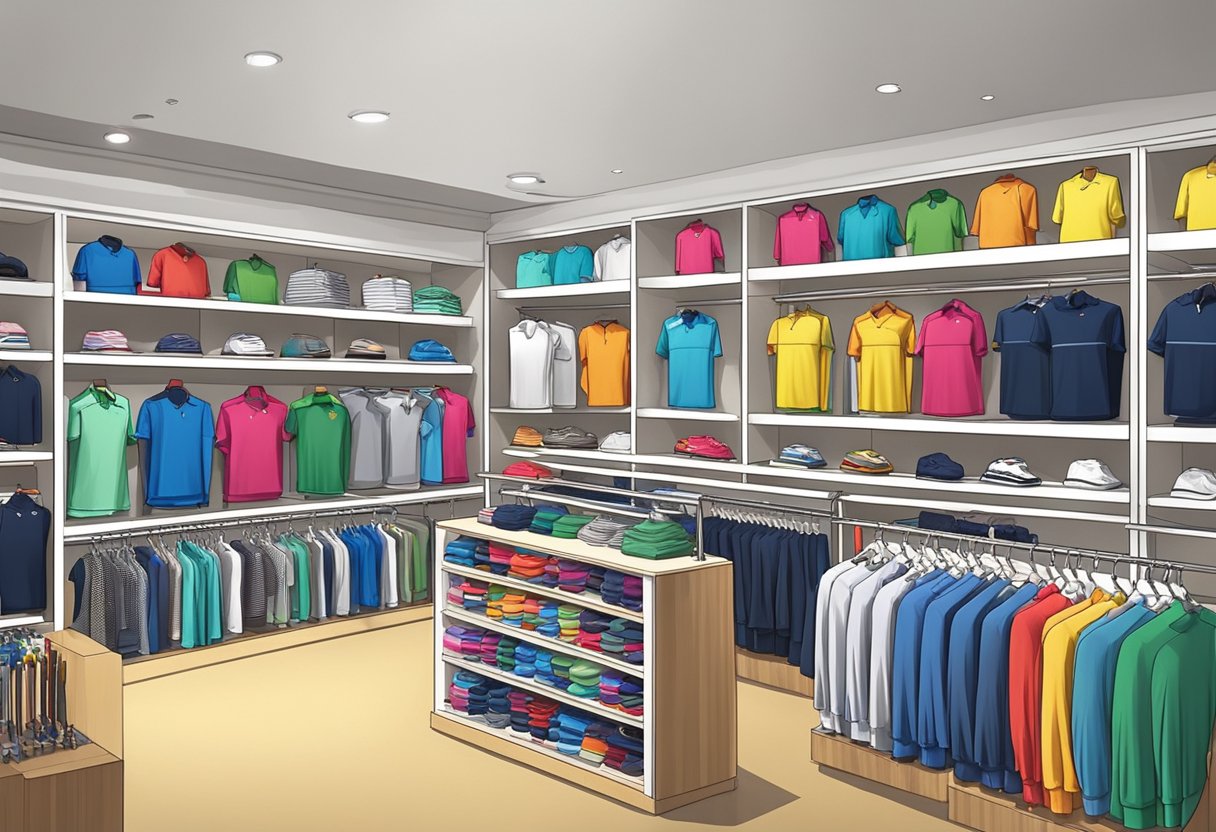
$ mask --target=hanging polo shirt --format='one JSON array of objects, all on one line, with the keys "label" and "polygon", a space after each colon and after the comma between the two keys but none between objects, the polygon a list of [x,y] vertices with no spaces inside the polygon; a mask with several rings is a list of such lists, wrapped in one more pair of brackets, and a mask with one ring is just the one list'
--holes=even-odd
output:
[{"label": "hanging polo shirt", "polygon": [[778,216],[774,236],[773,257],[781,266],[821,263],[824,251],[833,251],[834,247],[828,221],[824,214],[806,203],[796,203],[791,210]]},{"label": "hanging polo shirt", "polygon": [[961,201],[943,189],[932,189],[909,206],[906,216],[906,235],[911,254],[917,255],[958,251],[962,250],[962,240],[968,233],[965,209]]},{"label": "hanging polo shirt", "polygon": [[467,442],[474,437],[475,421],[471,404],[468,398],[444,387],[436,387],[435,396],[444,402],[442,433],[443,453],[443,484],[469,482],[467,456]]},{"label": "hanging polo shirt", "polygon": [[981,315],[962,301],[956,299],[949,302],[945,307],[925,317],[922,323],[915,351],[923,360],[922,398],[921,411],[928,415],[952,417],[979,415],[985,412],[981,358],[988,353],[987,335]]},{"label": "hanging polo shirt", "polygon": [[279,294],[276,268],[257,255],[253,255],[248,259],[231,262],[226,272],[223,289],[230,299],[250,303],[279,304]]},{"label": "hanging polo shirt", "polygon": [[141,273],[138,258],[133,250],[122,245],[121,239],[108,235],[104,235],[96,241],[84,245],[78,252],[72,268],[73,280],[85,282],[86,291],[119,294],[136,294],[141,281]]},{"label": "hanging polo shirt", "polygon": [[668,361],[668,406],[679,408],[714,408],[716,403],[714,366],[716,358],[723,355],[723,351],[717,321],[713,318],[695,310],[686,310],[663,321],[655,352]]},{"label": "hanging polo shirt", "polygon": [[1199,230],[1216,228],[1216,161],[1189,171],[1181,178],[1174,214],[1175,219],[1186,218],[1186,230]]},{"label": "hanging polo shirt", "polygon": [[918,727],[921,651],[925,615],[930,604],[937,598],[949,591],[959,582],[950,574],[942,574],[933,580],[917,587],[904,596],[899,605],[896,621],[892,678],[892,757],[899,760],[912,760],[919,756]]},{"label": "hanging polo shirt", "polygon": [[[1216,303],[1216,285],[1208,283],[1173,300],[1164,307],[1148,340],[1148,350],[1165,358],[1163,409],[1166,414],[1188,421],[1216,422]],[[0,383],[0,395],[4,385]]]},{"label": "hanging polo shirt", "polygon": [[783,409],[797,409],[823,412],[830,409],[831,369],[834,342],[829,319],[808,309],[779,318],[772,323],[767,338],[767,354],[776,356],[776,407]]},{"label": "hanging polo shirt", "polygon": [[211,404],[191,395],[181,387],[167,389],[144,401],[139,412],[135,434],[136,438],[144,441],[143,465],[145,493],[144,503],[154,507],[206,506],[209,502],[215,432]]},{"label": "hanging polo shirt", "polygon": [[1051,353],[1044,345],[1036,342],[1035,337],[1040,311],[1049,300],[1032,300],[1028,298],[998,313],[993,335],[992,349],[1000,354],[1000,412],[1014,419],[1049,419],[1051,414]]},{"label": "hanging polo shirt", "polygon": [[[893,580],[880,589],[875,598],[872,610],[869,674],[869,699],[868,710],[865,716],[869,723],[871,747],[878,751],[891,753],[893,745],[891,730],[891,685],[894,656],[894,641],[897,612],[903,597],[928,576],[924,576],[914,581],[902,578]],[[935,576],[941,572],[935,572],[930,575]]]},{"label": "hanging polo shirt", "polygon": [[580,330],[578,338],[578,352],[581,369],[580,385],[587,398],[587,404],[592,407],[601,406],[616,407],[627,406],[630,402],[630,330],[616,321],[598,321]]},{"label": "hanging polo shirt", "polygon": [[848,612],[845,641],[846,648],[845,701],[843,720],[848,725],[848,735],[852,741],[869,743],[871,738],[869,714],[871,671],[870,659],[873,636],[874,606],[879,592],[889,583],[900,579],[908,568],[906,563],[893,559],[877,568],[853,590]]},{"label": "hanging polo shirt", "polygon": [[689,224],[677,234],[675,241],[675,273],[679,275],[709,273],[714,271],[715,261],[724,258],[724,250],[721,236],[715,228],[697,220]]},{"label": "hanging polo shirt", "polygon": [[[847,734],[849,727],[845,716],[847,700],[847,658],[848,654],[847,633],[848,615],[854,589],[873,574],[864,564],[840,575],[833,583],[829,592],[825,634],[823,641],[826,651],[826,675],[833,680],[827,699],[827,712],[821,711],[821,721],[838,733]],[[765,528],[754,540],[753,560],[766,560],[764,542],[769,532]]]},{"label": "hanging polo shirt", "polygon": [[91,386],[69,401],[66,439],[69,443],[68,476],[68,516],[87,517],[104,516],[131,509],[125,446],[135,443],[129,400],[124,396]]},{"label": "hanging polo shirt", "polygon": [[261,386],[251,386],[241,395],[227,400],[220,406],[215,432],[215,445],[225,458],[223,488],[225,502],[245,502],[277,499],[282,496],[284,463],[283,444],[292,438],[285,428],[288,411],[287,404],[269,395]]},{"label": "hanging polo shirt", "polygon": [[572,359],[559,334],[544,322],[532,319],[526,319],[508,330],[508,344],[510,355],[510,408],[541,409],[553,406],[552,387],[553,361]]},{"label": "hanging polo shirt", "polygon": [[350,471],[351,422],[348,410],[337,397],[330,394],[315,393],[291,402],[284,428],[296,441],[296,491],[307,494],[338,495],[345,493]]},{"label": "hanging polo shirt", "polygon": [[349,488],[354,489],[378,488],[384,484],[385,438],[385,427],[386,411],[373,405],[373,400],[383,391],[374,391],[363,388],[344,388],[339,390],[339,396],[350,415],[351,425],[351,453]]},{"label": "hanging polo shirt", "polygon": [[844,260],[894,257],[893,247],[903,245],[905,241],[895,208],[874,195],[861,197],[856,204],[845,209],[840,216],[837,238],[842,245],[842,256]]},{"label": "hanging polo shirt", "polygon": [[179,242],[155,252],[151,261],[146,283],[148,287],[160,289],[160,295],[171,297],[206,298],[210,295],[210,287],[207,265],[204,258],[188,246]]},{"label": "hanging polo shirt", "polygon": [[[828,569],[821,577],[817,590],[814,619],[815,651],[813,676],[816,680],[813,696],[813,705],[820,714],[821,727],[835,731],[830,704],[830,690],[835,681],[843,684],[843,680],[834,680],[829,670],[828,625],[831,590],[836,581],[849,571],[860,567],[850,560],[845,560]],[[747,571],[735,567],[735,587],[736,621],[741,614],[746,621],[743,578]],[[733,540],[730,551],[737,555],[746,550],[741,546],[735,546]],[[736,642],[740,642],[737,629]]]},{"label": "hanging polo shirt", "polygon": [[632,274],[631,239],[618,235],[602,245],[596,251],[594,257],[594,279],[598,281],[621,280],[629,280]]},{"label": "hanging polo shirt", "polygon": [[577,358],[578,351],[575,330],[572,326],[558,322],[549,323],[550,328],[561,340],[560,355],[569,357],[557,358],[552,365],[551,389],[552,407],[564,407],[571,408],[577,406],[577,390],[579,386],[580,364]]},{"label": "hanging polo shirt", "polygon": [[373,405],[383,411],[385,420],[384,467],[385,478],[384,485],[391,488],[411,490],[420,487],[420,465],[421,439],[424,433],[429,434],[431,426],[422,422],[422,405],[420,400],[410,392],[386,391],[374,397]]},{"label": "hanging polo shirt", "polygon": [[993,581],[981,590],[956,612],[949,631],[947,646],[945,701],[948,705],[945,733],[939,731],[938,746],[947,750],[953,759],[956,776],[961,772],[965,781],[976,782],[981,779],[975,751],[974,737],[981,642],[982,624],[987,615],[1015,592],[1008,580],[998,579]]},{"label": "hanging polo shirt", "polygon": [[420,462],[420,480],[423,485],[442,485],[444,467],[443,426],[446,403],[442,397],[436,395],[434,388],[414,388],[413,392],[422,407],[422,428],[420,434],[421,457]]},{"label": "hanging polo shirt", "polygon": [[1066,297],[1056,297],[1040,311],[1033,341],[1051,350],[1052,405],[1051,419],[1063,421],[1117,419],[1120,411],[1124,356],[1126,351],[1123,314],[1118,305],[1095,298],[1083,291],[1076,291]]},{"label": "hanging polo shirt", "polygon": [[850,332],[847,354],[858,360],[858,375],[857,387],[859,411],[910,413],[913,378],[913,355],[916,344],[916,332],[914,320],[910,314],[886,302],[855,318]]},{"label": "hanging polo shirt", "polygon": [[584,245],[564,245],[552,254],[550,267],[553,285],[565,285],[589,282],[594,278],[594,257],[590,248]]},{"label": "hanging polo shirt", "polygon": [[1011,246],[1034,245],[1039,224],[1039,213],[1036,190],[1034,186],[1009,173],[1001,177],[980,192],[972,219],[971,233],[978,236],[980,249]]},{"label": "hanging polo shirt", "polygon": [[51,512],[25,493],[15,493],[0,506],[0,614],[9,614],[22,611],[41,611],[47,608],[46,587],[46,554],[51,522]]},{"label": "hanging polo shirt", "polygon": [[1092,180],[1086,180],[1082,172],[1059,184],[1052,218],[1054,222],[1061,225],[1060,243],[1079,241],[1109,239],[1115,237],[1115,229],[1124,225],[1126,220],[1119,181],[1114,175],[1097,172]]},{"label": "hanging polo shirt", "polygon": [[36,376],[19,370],[16,365],[9,364],[0,374],[0,440],[15,445],[37,445],[43,441],[41,383]]},{"label": "hanging polo shirt", "polygon": [[516,288],[527,288],[551,285],[553,280],[550,270],[551,255],[547,252],[537,250],[521,253],[517,259],[516,274]]}]

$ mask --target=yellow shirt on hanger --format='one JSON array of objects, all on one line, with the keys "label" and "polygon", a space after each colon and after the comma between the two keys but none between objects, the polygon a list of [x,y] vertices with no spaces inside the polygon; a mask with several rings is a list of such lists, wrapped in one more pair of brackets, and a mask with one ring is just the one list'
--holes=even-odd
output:
[{"label": "yellow shirt on hanger", "polygon": [[1174,215],[1175,219],[1186,218],[1186,230],[1216,229],[1216,160],[1203,166],[1192,169],[1183,175],[1180,185]]},{"label": "yellow shirt on hanger", "polygon": [[858,411],[904,413],[911,412],[913,377],[913,356],[916,340],[915,324],[912,315],[888,302],[876,306],[854,320],[849,337],[847,355],[858,359],[857,381]]},{"label": "yellow shirt on hanger", "polygon": [[1096,590],[1089,598],[1058,613],[1047,621],[1044,629],[1042,658],[1043,668],[1041,738],[1044,803],[1055,814],[1069,814],[1082,808],[1080,789],[1074,765],[1071,737],[1072,699],[1074,662],[1077,643],[1083,630],[1127,599],[1121,593],[1113,597],[1101,590]]},{"label": "yellow shirt on hanger", "polygon": [[808,309],[797,311],[777,319],[771,325],[767,339],[767,354],[776,356],[776,408],[824,411],[830,410],[830,371],[834,342],[829,318],[813,310]]},{"label": "yellow shirt on hanger", "polygon": [[1092,181],[1086,180],[1081,172],[1059,185],[1053,213],[1053,221],[1061,225],[1060,243],[1114,238],[1116,227],[1122,227],[1126,220],[1118,177],[1097,171]]}]

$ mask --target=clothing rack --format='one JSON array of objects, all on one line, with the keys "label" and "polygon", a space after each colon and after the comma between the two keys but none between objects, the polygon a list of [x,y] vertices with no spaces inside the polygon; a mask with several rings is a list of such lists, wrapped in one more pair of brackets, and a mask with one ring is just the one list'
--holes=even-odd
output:
[{"label": "clothing rack", "polygon": [[498,491],[499,496],[518,498],[532,501],[539,500],[588,509],[602,513],[622,516],[646,518],[655,512],[664,513],[680,513],[669,510],[656,509],[652,511],[622,504],[603,504],[593,501],[560,494],[555,494],[534,489],[512,489],[503,485]]},{"label": "clothing rack", "polygon": [[691,308],[699,306],[739,305],[743,304],[741,299],[736,298],[734,299],[715,299],[691,301],[681,301],[676,304],[677,308]]},{"label": "clothing rack", "polygon": [[772,298],[776,304],[792,303],[800,301],[866,298],[934,294],[959,294],[1006,291],[1027,291],[1056,288],[1127,284],[1128,279],[1125,273],[1102,272],[1103,276],[1120,274],[1124,276],[1082,277],[1078,276],[1053,279],[1030,279],[1019,282],[1002,281],[945,283],[911,286],[891,286],[866,289],[825,289],[778,295]]},{"label": "clothing rack", "polygon": [[613,309],[630,309],[630,303],[614,303],[612,304],[596,304],[593,306],[585,304],[567,304],[543,306],[523,306],[515,307],[518,314],[525,317],[533,317],[530,312],[538,312],[558,310],[590,310]]},{"label": "clothing rack", "polygon": [[1173,272],[1147,275],[1147,281],[1181,280],[1194,281],[1198,280],[1205,281],[1211,281],[1216,280],[1216,271],[1209,269],[1205,269],[1192,272]]},{"label": "clothing rack", "polygon": [[740,498],[724,497],[713,495],[699,495],[696,516],[696,547],[698,559],[703,560],[705,556],[704,547],[703,521],[710,504],[720,504],[735,507],[758,509],[762,511],[792,513],[818,518],[833,519],[837,516],[837,501],[841,491],[830,492],[828,499],[832,507],[830,510],[814,509]]}]

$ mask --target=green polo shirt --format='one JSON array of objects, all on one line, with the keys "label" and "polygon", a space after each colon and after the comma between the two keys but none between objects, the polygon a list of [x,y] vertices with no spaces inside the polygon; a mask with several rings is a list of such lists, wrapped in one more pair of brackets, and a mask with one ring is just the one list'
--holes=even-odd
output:
[{"label": "green polo shirt", "polygon": [[338,398],[330,394],[311,394],[291,403],[284,429],[295,438],[296,478],[296,490],[300,493],[332,496],[345,494],[350,465],[351,420],[347,409]]},{"label": "green polo shirt", "polygon": [[248,259],[233,261],[229,266],[225,275],[224,292],[228,294],[230,299],[250,303],[279,304],[279,293],[276,269],[273,265],[255,255]]},{"label": "green polo shirt", "polygon": [[911,253],[915,255],[958,251],[962,250],[962,238],[969,234],[963,203],[943,189],[932,189],[910,206],[906,216],[906,237]]},{"label": "green polo shirt", "polygon": [[91,386],[69,401],[67,439],[69,444],[68,497],[68,515],[74,517],[90,517],[105,516],[131,509],[126,452],[127,445],[136,443],[129,399]]}]

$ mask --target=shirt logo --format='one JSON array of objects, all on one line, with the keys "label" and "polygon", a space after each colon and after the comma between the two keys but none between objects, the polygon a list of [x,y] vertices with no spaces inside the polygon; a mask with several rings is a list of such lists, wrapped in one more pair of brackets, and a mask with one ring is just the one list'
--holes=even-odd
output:
[{"label": "shirt logo", "polygon": [[328,414],[329,419],[332,420],[336,420],[337,416],[335,411],[330,411]]}]

